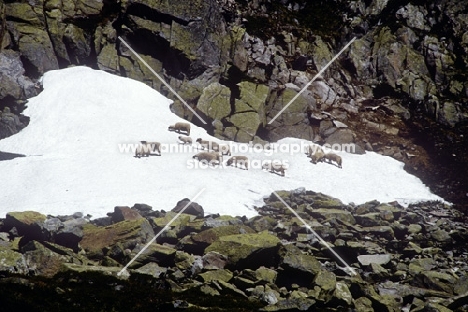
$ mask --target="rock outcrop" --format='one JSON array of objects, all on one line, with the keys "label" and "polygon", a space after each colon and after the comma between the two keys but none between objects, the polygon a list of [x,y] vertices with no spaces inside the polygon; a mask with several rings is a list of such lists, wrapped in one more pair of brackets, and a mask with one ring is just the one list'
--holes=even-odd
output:
[{"label": "rock outcrop", "polygon": [[[141,299],[125,309],[132,311],[143,307],[173,311],[189,307],[211,311],[291,311],[314,310],[399,311],[404,310],[465,311],[468,298],[468,267],[466,262],[468,230],[465,216],[440,202],[425,202],[404,208],[395,203],[381,203],[373,201],[360,205],[345,205],[338,200],[319,193],[299,189],[275,192],[316,232],[312,233],[273,193],[258,210],[259,216],[251,218],[200,214],[202,207],[195,203],[197,215],[183,213],[152,244],[146,245],[174,216],[175,212],[154,211],[147,205],[137,204],[133,207],[116,207],[109,217],[93,220],[86,219],[79,213],[72,216],[46,216],[36,212],[15,212],[0,220],[0,301],[4,309],[15,310],[22,308],[60,309],[74,305],[78,310],[91,309],[99,304],[107,309],[119,309],[125,306],[120,297]],[[71,248],[68,240],[59,240],[60,233],[80,233]],[[121,274],[127,263],[129,267]]]}]

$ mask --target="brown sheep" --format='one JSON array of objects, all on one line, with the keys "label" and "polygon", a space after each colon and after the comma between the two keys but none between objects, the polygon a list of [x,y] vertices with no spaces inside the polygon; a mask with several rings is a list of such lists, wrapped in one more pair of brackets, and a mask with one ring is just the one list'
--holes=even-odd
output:
[{"label": "brown sheep", "polygon": [[178,133],[181,133],[182,131],[186,133],[186,135],[190,135],[190,129],[191,127],[189,123],[182,122],[178,122],[173,125],[169,126],[168,129],[170,131],[174,131]]},{"label": "brown sheep", "polygon": [[192,145],[192,139],[190,137],[186,136],[179,136],[178,138],[181,142],[183,144],[187,144]]},{"label": "brown sheep", "polygon": [[199,138],[195,141],[201,145],[201,149],[213,150],[214,151],[219,152],[219,144],[215,142],[203,140],[200,138]]},{"label": "brown sheep", "polygon": [[271,160],[267,160],[262,166],[262,169],[264,169],[268,170],[273,173],[275,173],[277,172],[281,174],[281,176],[285,176],[285,171],[287,168],[280,162],[272,162]]},{"label": "brown sheep", "polygon": [[237,166],[237,164],[243,165],[245,168],[245,170],[248,170],[249,161],[248,157],[244,156],[234,156],[227,160],[227,166],[231,166],[233,163],[236,168]]},{"label": "brown sheep", "polygon": [[194,159],[196,159],[200,161],[201,162],[206,163],[210,165],[214,165],[215,163],[220,164],[222,160],[220,155],[218,153],[212,152],[201,152],[191,157]]},{"label": "brown sheep", "polygon": [[141,141],[141,145],[135,149],[135,157],[141,158],[140,157],[142,156],[147,157],[152,154],[150,153],[153,152],[157,152],[159,157],[160,155],[161,157],[161,148],[159,147],[162,145],[158,142],[153,142]]},{"label": "brown sheep", "polygon": [[333,153],[327,153],[322,157],[321,161],[325,161],[331,164],[333,160],[335,162],[339,168],[342,168],[342,159],[340,156]]}]

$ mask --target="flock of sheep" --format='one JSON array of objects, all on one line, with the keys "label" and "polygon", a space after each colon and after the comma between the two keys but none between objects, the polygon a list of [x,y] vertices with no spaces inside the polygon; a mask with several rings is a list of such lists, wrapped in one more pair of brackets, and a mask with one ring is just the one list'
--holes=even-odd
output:
[{"label": "flock of sheep", "polygon": [[[225,155],[231,156],[227,161],[226,166],[234,166],[248,171],[249,163],[249,159],[245,156],[232,156],[230,150],[229,145],[221,145],[215,142],[203,140],[199,137],[196,141],[202,150],[207,150],[194,155],[192,158],[212,166],[221,164]],[[315,164],[319,162],[326,162],[330,163],[335,162],[338,167],[342,169],[342,161],[341,157],[333,153],[326,153],[319,147],[310,145],[306,155],[311,158],[311,162]],[[158,142],[153,142],[141,141],[141,145],[135,149],[135,157],[139,158],[143,156],[147,157],[153,153],[161,156],[161,144]],[[190,136],[190,123],[178,122],[173,125],[169,126],[167,130],[176,132],[180,134],[186,134],[178,137],[181,144],[193,144],[192,140]],[[284,164],[278,161],[267,160],[263,162],[262,169],[284,176],[287,168]]]}]

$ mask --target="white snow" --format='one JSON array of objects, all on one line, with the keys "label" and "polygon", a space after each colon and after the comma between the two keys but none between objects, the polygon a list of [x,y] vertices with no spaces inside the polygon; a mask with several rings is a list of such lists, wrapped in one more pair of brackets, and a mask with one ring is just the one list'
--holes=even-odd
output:
[{"label": "white snow", "polygon": [[[417,178],[405,172],[401,162],[373,153],[359,155],[337,152],[343,159],[343,169],[325,163],[311,164],[304,153],[278,152],[270,156],[265,152],[251,151],[236,154],[246,155],[253,160],[278,159],[290,163],[285,178],[257,167],[246,170],[231,167],[212,169],[193,168],[192,156],[200,151],[170,152],[164,149],[161,157],[155,156],[135,158],[133,151],[121,152],[122,144],[133,144],[142,140],[156,141],[176,147],[178,134],[167,130],[169,125],[182,120],[169,110],[171,101],[142,83],[85,67],[75,67],[46,73],[43,78],[43,92],[30,100],[24,114],[31,117],[30,125],[17,134],[0,141],[0,151],[23,154],[28,156],[0,162],[0,217],[4,217],[7,212],[33,210],[52,215],[65,215],[80,211],[95,217],[103,217],[116,206],[146,203],[156,209],[171,210],[182,198],[192,198],[203,188],[207,188],[196,200],[207,212],[251,217],[257,214],[252,207],[262,205],[264,196],[268,196],[272,190],[292,190],[300,187],[334,196],[346,203],[354,202],[358,204],[374,199],[384,202],[398,200],[403,204],[423,200],[444,200],[434,194]],[[203,128],[192,125],[191,137],[219,141],[209,136]],[[277,142],[283,147],[307,142],[290,137]],[[233,142],[224,142],[234,148],[241,146]]]}]

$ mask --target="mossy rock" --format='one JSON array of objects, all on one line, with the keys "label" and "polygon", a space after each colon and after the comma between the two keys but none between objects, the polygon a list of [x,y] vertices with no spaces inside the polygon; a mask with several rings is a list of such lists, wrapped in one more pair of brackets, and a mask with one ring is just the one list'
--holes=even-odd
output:
[{"label": "mossy rock", "polygon": [[176,251],[174,261],[175,263],[177,268],[181,270],[186,270],[191,268],[195,260],[194,256],[185,252],[181,251]]},{"label": "mossy rock", "polygon": [[119,267],[107,267],[95,265],[91,266],[87,265],[81,265],[70,263],[63,263],[61,267],[61,272],[75,273],[82,274],[87,273],[91,273],[98,274],[104,276],[113,276],[117,278],[125,280],[128,279],[128,275],[124,274],[118,275],[119,272],[123,269]]},{"label": "mossy rock", "polygon": [[271,283],[269,284],[274,284],[278,273],[275,270],[263,267],[259,267],[255,272],[255,276],[257,280],[257,281],[262,282]]},{"label": "mossy rock", "polygon": [[317,209],[309,210],[309,214],[315,218],[321,218],[326,220],[329,219],[334,218],[348,223],[353,225],[357,222],[356,221],[352,214],[348,211],[337,209],[331,208],[333,209],[327,208],[321,208]]},{"label": "mossy rock", "polygon": [[[253,137],[256,133],[258,129],[262,122],[262,121],[258,113],[250,111],[251,112],[236,113],[232,115],[229,119],[230,122],[236,127],[241,130],[243,130],[247,132]],[[237,99],[236,102],[238,101]]]},{"label": "mossy rock", "polygon": [[[194,61],[197,59],[197,54],[200,44],[203,40],[203,38],[194,38],[203,34],[198,33],[193,29],[189,27],[184,26],[175,22],[172,22],[171,26],[170,43],[171,47],[177,50],[182,51],[189,60]],[[200,39],[200,41],[196,40]]]},{"label": "mossy rock", "polygon": [[27,3],[7,3],[6,6],[6,15],[10,18],[17,21],[21,21],[23,23],[31,25],[42,28],[44,25],[44,21],[40,19],[38,14],[34,11],[33,7]]},{"label": "mossy rock", "polygon": [[103,254],[103,248],[109,249],[118,243],[126,244],[124,243],[135,242],[145,243],[154,236],[154,232],[149,222],[145,219],[139,219],[137,220],[130,220],[124,221],[105,227],[98,227],[91,224],[87,224],[83,226],[83,238],[80,243],[81,246],[86,252],[98,255]]},{"label": "mossy rock", "polygon": [[65,263],[70,262],[71,257],[65,255],[61,255],[47,248],[42,244],[36,241],[31,241],[22,247],[21,251],[23,252],[26,262],[29,263],[34,264],[33,270],[36,275],[47,277],[52,277],[59,272],[62,264]]},{"label": "mossy rock", "polygon": [[[158,227],[164,227],[178,214],[175,212],[169,211],[171,212],[167,212],[165,216],[160,218],[152,218],[151,221]],[[174,220],[170,225],[172,227],[184,226],[186,225],[196,217],[194,216],[182,213],[179,217]]]},{"label": "mossy rock", "polygon": [[303,276],[306,278],[311,275],[314,276],[318,274],[321,269],[321,265],[319,261],[314,257],[310,255],[299,253],[291,253],[289,252],[282,256],[281,257],[281,266],[285,269],[289,271],[296,271],[296,273],[307,273]]},{"label": "mossy rock", "polygon": [[[175,258],[177,250],[171,247],[154,243],[148,246],[135,260],[129,267],[131,269],[135,269],[140,267],[148,263],[154,262],[163,267],[171,267],[175,265]],[[132,258],[136,256],[139,251],[140,253],[140,248],[136,248],[130,255]],[[140,247],[143,248],[143,246]]]},{"label": "mossy rock", "polygon": [[273,230],[273,228],[277,225],[278,221],[272,217],[270,216],[256,216],[247,221],[246,225],[248,225],[257,232],[259,232],[267,230]]},{"label": "mossy rock", "polygon": [[202,94],[198,101],[197,108],[199,110],[212,119],[215,120],[215,119],[220,120],[226,117],[230,114],[231,110],[230,100],[231,92],[229,88],[218,83],[219,82],[215,82],[205,87]]},{"label": "mossy rock", "polygon": [[130,28],[134,30],[141,29],[143,29],[151,32],[156,34],[162,31],[161,23],[155,22],[151,20],[142,18],[134,15],[128,14],[127,15],[127,16],[129,23]]},{"label": "mossy rock", "polygon": [[[117,51],[114,44],[109,43],[103,46],[97,58],[97,62],[99,69],[116,73],[119,71],[119,55],[118,57]],[[122,65],[126,65],[125,61]]]},{"label": "mossy rock", "polygon": [[225,226],[221,226],[205,230],[199,233],[195,234],[192,238],[192,240],[199,243],[203,243],[207,245],[211,244],[217,240],[221,237],[230,235],[234,235],[242,233],[249,233],[251,234],[256,232],[253,229],[247,226],[241,225],[229,225]]},{"label": "mossy rock", "polygon": [[76,5],[76,7],[80,12],[86,16],[94,15],[98,15],[102,11],[104,4],[104,2],[100,0],[77,0]]},{"label": "mossy rock", "polygon": [[29,270],[26,264],[24,256],[22,254],[11,249],[11,246],[0,246],[0,272],[16,273],[23,274],[27,274]]},{"label": "mossy rock", "polygon": [[221,281],[228,282],[232,279],[234,275],[230,270],[224,269],[220,269],[218,270],[214,270],[208,271],[200,274],[198,275],[202,278],[203,282],[207,283],[213,281]]},{"label": "mossy rock", "polygon": [[263,112],[263,108],[268,95],[269,95],[269,87],[264,85],[252,83],[253,82],[243,81],[238,84],[240,89],[240,99],[236,101],[235,106],[235,113],[250,111]]},{"label": "mossy rock", "polygon": [[312,47],[312,53],[314,61],[314,64],[316,64],[318,70],[321,70],[334,56],[332,52],[330,50],[328,45],[324,42],[320,36],[317,36]]},{"label": "mossy rock", "polygon": [[28,226],[30,225],[43,223],[46,219],[47,217],[44,215],[38,212],[34,211],[26,211],[22,212],[11,212],[7,213],[5,223],[15,227],[22,226]]},{"label": "mossy rock", "polygon": [[341,200],[319,193],[318,193],[314,195],[309,195],[312,200],[312,206],[318,208],[341,208],[345,206]]},{"label": "mossy rock", "polygon": [[260,232],[262,233],[229,235],[221,237],[205,249],[205,254],[211,251],[215,251],[219,253],[227,256],[231,264],[235,267],[242,267],[246,266],[250,268],[264,266],[270,266],[274,261],[273,257],[280,244],[280,240],[275,236],[266,232]]},{"label": "mossy rock", "polygon": [[24,58],[26,59],[34,66],[38,73],[45,73],[46,71],[58,69],[58,61],[55,55],[52,43],[48,33],[42,29],[28,25],[16,24],[16,28],[21,34],[18,44],[18,48]]}]

